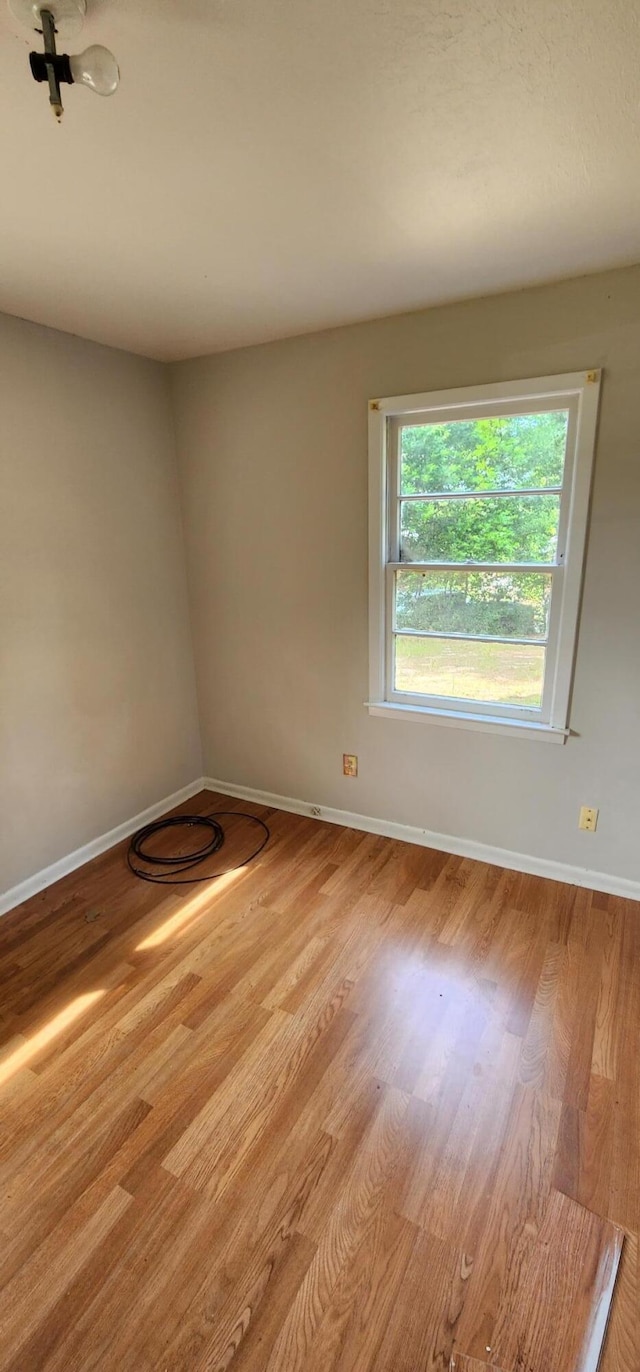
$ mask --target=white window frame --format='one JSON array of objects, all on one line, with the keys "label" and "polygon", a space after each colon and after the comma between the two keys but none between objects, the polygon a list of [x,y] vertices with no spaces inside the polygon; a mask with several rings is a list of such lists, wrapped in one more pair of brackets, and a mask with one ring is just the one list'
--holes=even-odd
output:
[{"label": "white window frame", "polygon": [[[561,743],[569,736],[569,710],[581,598],[601,377],[600,369],[577,373],[373,400],[369,404],[369,475],[370,533],[369,626],[370,654],[369,713],[376,716],[427,721]],[[399,422],[439,422],[554,410],[568,410],[569,418],[556,559],[549,567],[552,589],[543,696],[539,709],[394,691],[394,582],[396,570],[431,570],[455,565],[400,561],[397,526],[397,462]],[[460,569],[482,569],[483,563],[462,563]]]}]

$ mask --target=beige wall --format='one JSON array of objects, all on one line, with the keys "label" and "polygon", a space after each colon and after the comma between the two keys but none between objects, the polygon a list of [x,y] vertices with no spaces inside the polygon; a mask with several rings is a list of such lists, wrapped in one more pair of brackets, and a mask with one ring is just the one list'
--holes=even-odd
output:
[{"label": "beige wall", "polygon": [[195,779],[201,771],[172,424],[164,369],[158,364],[0,316],[0,795],[0,891],[5,890]]},{"label": "beige wall", "polygon": [[[173,375],[205,768],[210,776],[635,879],[640,869],[640,267],[395,318],[178,364]],[[367,398],[598,367],[605,369],[587,574],[571,724],[577,735],[563,748],[427,724],[370,718],[363,706],[367,693]],[[576,815],[582,802],[601,807],[597,834],[578,832]],[[341,776],[342,751],[358,753],[361,773],[356,781]]]},{"label": "beige wall", "polygon": [[[638,880],[640,817],[640,267],[545,288],[413,314],[176,365],[170,373],[178,438],[205,772],[221,779]],[[0,890],[7,889],[196,778],[201,769],[168,377],[160,365],[0,316]],[[571,724],[577,735],[563,748],[424,724],[370,718],[367,713],[367,399],[374,396],[589,368],[605,368],[589,552]],[[596,835],[577,831],[577,810],[583,802],[601,807]],[[341,776],[342,752],[358,752],[361,773],[356,781]]]}]

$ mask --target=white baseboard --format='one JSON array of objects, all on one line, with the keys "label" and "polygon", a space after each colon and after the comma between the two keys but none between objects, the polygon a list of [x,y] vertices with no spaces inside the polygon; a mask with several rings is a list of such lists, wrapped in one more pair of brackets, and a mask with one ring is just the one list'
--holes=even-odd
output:
[{"label": "white baseboard", "polygon": [[207,789],[269,807],[305,815],[339,825],[389,837],[515,870],[640,901],[640,882],[484,844],[475,841],[325,806],[211,778],[200,778],[47,867],[0,895],[0,915],[7,912],[129,836],[140,827],[174,808],[203,789]]},{"label": "white baseboard", "polygon": [[208,789],[270,807],[305,815],[332,823],[412,843],[526,873],[635,900],[640,900],[640,882],[608,873],[604,873],[485,844],[472,840],[324,806],[220,780],[204,777],[202,785]]},{"label": "white baseboard", "polygon": [[205,782],[200,778],[160,801],[108,832],[91,841],[0,895],[0,916],[7,912],[129,836],[139,828],[177,806],[204,788]]}]

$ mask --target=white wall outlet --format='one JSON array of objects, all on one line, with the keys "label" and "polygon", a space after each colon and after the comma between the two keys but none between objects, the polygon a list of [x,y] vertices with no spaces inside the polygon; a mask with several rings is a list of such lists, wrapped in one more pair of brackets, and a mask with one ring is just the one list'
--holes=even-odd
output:
[{"label": "white wall outlet", "polygon": [[596,830],[597,826],[599,810],[593,807],[582,806],[580,810],[579,819],[579,828],[586,831],[593,832]]}]

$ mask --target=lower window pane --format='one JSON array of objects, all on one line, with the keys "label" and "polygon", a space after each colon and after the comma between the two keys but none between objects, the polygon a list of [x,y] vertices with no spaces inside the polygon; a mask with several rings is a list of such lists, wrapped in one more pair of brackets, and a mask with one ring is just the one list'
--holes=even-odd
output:
[{"label": "lower window pane", "polygon": [[402,692],[449,697],[485,703],[507,704],[525,707],[541,707],[545,654],[544,646],[420,637],[399,634],[395,636],[395,689]]},{"label": "lower window pane", "polygon": [[412,629],[445,633],[458,633],[505,638],[545,638],[547,633],[552,580],[551,574],[538,572],[481,572],[466,568],[459,571],[397,572],[395,577],[396,625],[398,629]]}]

